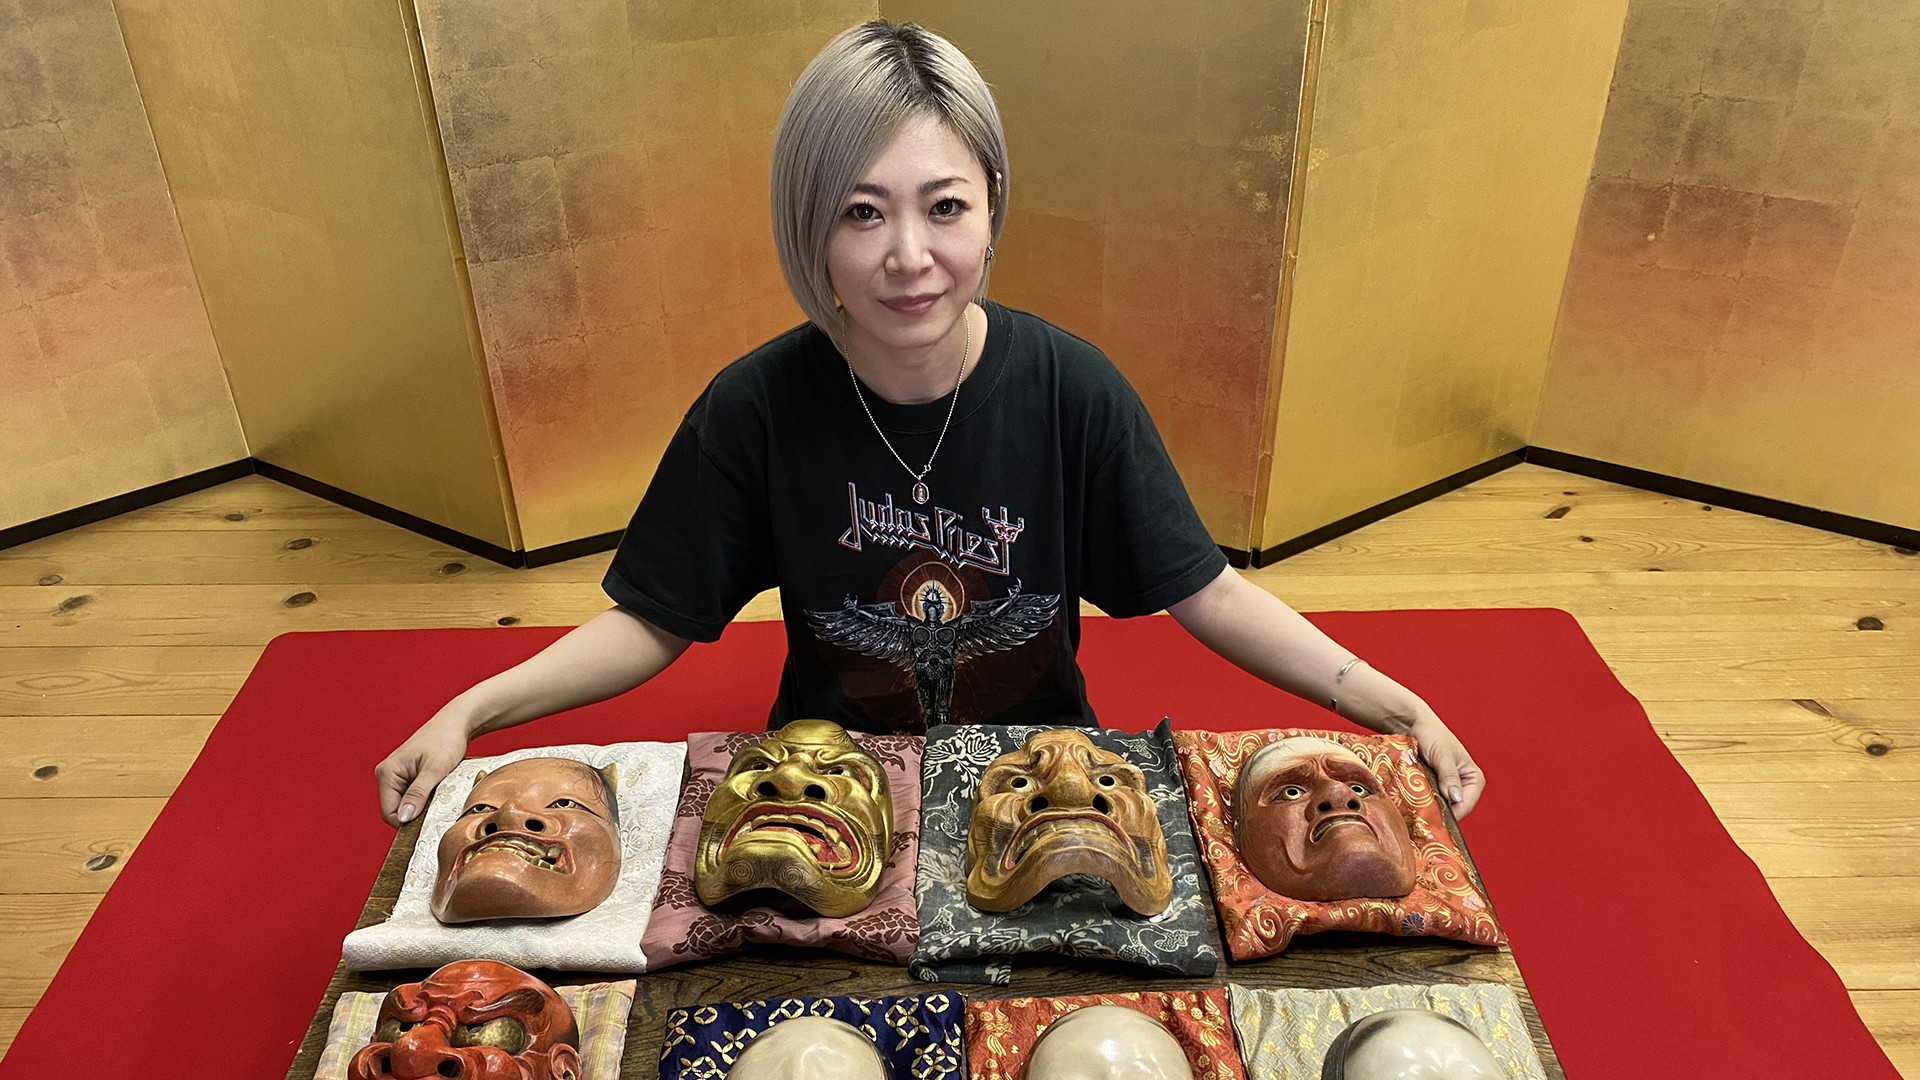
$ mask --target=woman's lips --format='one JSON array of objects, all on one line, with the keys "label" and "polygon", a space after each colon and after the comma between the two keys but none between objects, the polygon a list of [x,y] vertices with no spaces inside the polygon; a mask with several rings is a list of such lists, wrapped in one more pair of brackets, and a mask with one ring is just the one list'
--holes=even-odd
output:
[{"label": "woman's lips", "polygon": [[917,315],[928,311],[940,299],[941,293],[932,293],[884,299],[881,302],[890,309],[903,314]]}]

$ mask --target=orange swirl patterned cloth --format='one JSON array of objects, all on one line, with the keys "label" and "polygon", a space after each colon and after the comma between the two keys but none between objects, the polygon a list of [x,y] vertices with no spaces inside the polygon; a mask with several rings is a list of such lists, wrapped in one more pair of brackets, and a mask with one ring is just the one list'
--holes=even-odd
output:
[{"label": "orange swirl patterned cloth", "polygon": [[[1365,735],[1306,729],[1268,729],[1227,732],[1177,730],[1173,734],[1202,858],[1209,870],[1225,943],[1234,960],[1245,961],[1284,951],[1294,935],[1332,930],[1364,931],[1406,936],[1435,936],[1492,946],[1506,941],[1486,898],[1447,827],[1428,773],[1419,765],[1414,740],[1405,736]],[[1308,902],[1285,897],[1269,889],[1241,862],[1231,824],[1233,792],[1240,767],[1258,747],[1279,737],[1317,737],[1341,742],[1359,755],[1380,780],[1407,823],[1419,859],[1414,890],[1403,898]]]},{"label": "orange swirl patterned cloth", "polygon": [[1023,1080],[1030,1050],[1055,1020],[1082,1007],[1097,1005],[1115,1005],[1134,1009],[1163,1022],[1184,1050],[1196,1080],[1248,1080],[1236,1042],[1225,988],[1215,988],[1197,992],[1142,992],[1041,998],[1023,997],[998,1000],[968,1000],[965,1009],[965,1040],[971,1080]]}]

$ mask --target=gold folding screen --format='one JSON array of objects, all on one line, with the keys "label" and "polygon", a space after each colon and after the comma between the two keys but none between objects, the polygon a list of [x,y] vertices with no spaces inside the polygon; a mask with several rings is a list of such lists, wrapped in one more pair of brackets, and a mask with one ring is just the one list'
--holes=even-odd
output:
[{"label": "gold folding screen", "polygon": [[1267,548],[1527,444],[1544,375],[1559,294],[1627,0],[1556,3],[1485,0],[1442,4],[1376,0],[1327,0],[1325,31],[1313,77],[1313,97],[1292,302],[1287,313],[1270,480],[1254,546]]},{"label": "gold folding screen", "polygon": [[0,17],[0,529],[245,457],[247,453],[110,0],[71,0]]},{"label": "gold folding screen", "polygon": [[1307,32],[1308,0],[1206,0],[1172,6],[1143,0],[1035,5],[1002,0],[955,4],[916,0],[883,0],[886,18],[918,22],[948,37],[967,53],[993,88],[1008,136],[1011,172],[1008,224],[995,263],[991,293],[1000,301],[1033,311],[1101,347],[1141,393],[1209,530],[1220,544],[1246,549],[1255,512],[1262,431]]},{"label": "gold folding screen", "polygon": [[1633,0],[1571,266],[1535,441],[1543,446],[1857,516],[1920,529],[1920,111],[1920,2],[1775,4],[1749,0],[1699,7],[1658,0]]},{"label": "gold folding screen", "polygon": [[[717,368],[798,320],[773,257],[765,191],[772,129],[790,81],[831,34],[875,15],[924,23],[965,49],[996,89],[1012,148],[1011,213],[995,266],[994,296],[1042,315],[1104,348],[1143,394],[1215,539],[1232,548],[1268,547],[1528,442],[1885,520],[1920,521],[1920,469],[1885,476],[1872,464],[1920,409],[1920,113],[1914,0],[1888,3],[1635,0],[1610,105],[1604,95],[1628,1],[1216,0],[1015,5],[1003,0],[809,0],[808,4],[483,0],[116,0],[75,0],[36,47],[41,83],[9,67],[0,107],[0,180],[0,268],[0,332],[13,354],[6,407],[43,461],[0,481],[10,520],[34,516],[31,491],[78,475],[87,436],[48,421],[102,374],[61,371],[52,311],[99,292],[84,268],[58,296],[45,288],[41,239],[156,255],[132,296],[171,329],[156,361],[116,344],[114,385],[142,385],[145,397],[93,394],[172,475],[240,455],[184,268],[162,257],[164,193],[140,161],[137,101],[88,98],[86,118],[46,114],[60,93],[106,94],[107,81],[77,78],[123,32],[242,424],[258,457],[505,547],[538,548],[620,528],[682,413]],[[132,322],[99,311],[67,320],[101,342]],[[73,176],[51,169],[50,130],[63,136]]]},{"label": "gold folding screen", "polygon": [[876,15],[871,0],[835,0],[799,7],[740,0],[725,3],[585,0],[557,7],[514,0],[415,0],[524,544],[532,549],[624,527],[685,409],[720,367],[802,319],[785,288],[773,253],[767,191],[772,132],[788,87],[831,34]]},{"label": "gold folding screen", "polygon": [[503,480],[438,149],[405,8],[387,0],[116,0],[119,15],[239,415],[256,457],[504,547],[517,547],[510,501]]}]

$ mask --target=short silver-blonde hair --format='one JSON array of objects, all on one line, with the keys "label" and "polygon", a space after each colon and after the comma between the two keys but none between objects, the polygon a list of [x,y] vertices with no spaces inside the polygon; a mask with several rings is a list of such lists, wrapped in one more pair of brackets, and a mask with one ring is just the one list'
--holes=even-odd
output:
[{"label": "short silver-blonde hair", "polygon": [[991,244],[998,241],[1005,221],[1009,172],[1004,134],[992,93],[969,60],[949,41],[913,24],[876,20],[842,31],[812,60],[791,89],[779,120],[772,155],[771,194],[774,239],[783,275],[798,304],[812,322],[837,341],[842,339],[845,315],[837,306],[826,263],[828,240],[843,204],[879,152],[909,118],[931,112],[956,134],[980,162],[987,180]]}]

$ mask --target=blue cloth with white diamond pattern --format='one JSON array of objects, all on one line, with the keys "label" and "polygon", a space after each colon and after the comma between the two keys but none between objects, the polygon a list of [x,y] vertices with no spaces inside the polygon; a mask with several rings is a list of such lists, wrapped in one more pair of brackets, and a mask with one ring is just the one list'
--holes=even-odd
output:
[{"label": "blue cloth with white diamond pattern", "polygon": [[955,991],[918,996],[850,996],[774,998],[674,1009],[667,1018],[659,1073],[661,1080],[722,1080],[751,1040],[780,1022],[804,1016],[827,1017],[852,1025],[875,1043],[895,1080],[967,1080],[963,1033],[964,999]]}]

